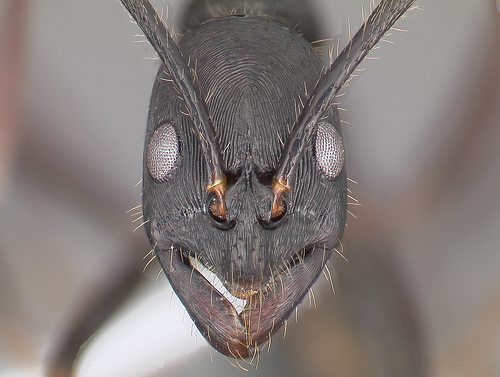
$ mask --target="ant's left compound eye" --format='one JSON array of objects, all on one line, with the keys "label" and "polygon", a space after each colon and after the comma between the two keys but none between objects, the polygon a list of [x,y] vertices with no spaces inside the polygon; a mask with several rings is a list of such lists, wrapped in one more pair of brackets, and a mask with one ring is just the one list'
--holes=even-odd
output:
[{"label": "ant's left compound eye", "polygon": [[332,180],[338,177],[342,170],[344,165],[344,147],[342,138],[338,132],[332,124],[327,122],[320,122],[318,125],[315,141],[315,155],[316,161],[322,171],[328,179]]},{"label": "ant's left compound eye", "polygon": [[174,128],[171,124],[165,124],[156,129],[149,141],[146,154],[146,162],[149,173],[154,180],[161,182],[165,180],[175,167],[179,154],[179,144],[177,135]]}]

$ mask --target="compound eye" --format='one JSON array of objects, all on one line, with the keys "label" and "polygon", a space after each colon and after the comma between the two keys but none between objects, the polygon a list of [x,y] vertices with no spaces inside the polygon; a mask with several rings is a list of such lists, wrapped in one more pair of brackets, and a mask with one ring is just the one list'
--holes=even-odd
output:
[{"label": "compound eye", "polygon": [[171,124],[165,124],[156,129],[150,139],[147,147],[146,156],[146,162],[149,173],[154,180],[161,182],[165,180],[175,167],[179,154],[179,143],[177,135],[174,128]]},{"label": "compound eye", "polygon": [[315,156],[317,163],[322,171],[328,179],[332,180],[338,177],[343,168],[344,162],[344,147],[342,138],[338,132],[332,124],[327,122],[320,122],[318,126],[315,143]]}]

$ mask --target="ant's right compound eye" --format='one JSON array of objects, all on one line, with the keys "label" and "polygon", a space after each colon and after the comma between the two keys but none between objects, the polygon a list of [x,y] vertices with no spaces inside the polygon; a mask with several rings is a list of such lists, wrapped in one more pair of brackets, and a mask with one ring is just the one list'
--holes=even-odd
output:
[{"label": "ant's right compound eye", "polygon": [[169,175],[174,169],[179,156],[179,141],[174,127],[170,124],[166,124],[157,128],[154,132],[149,141],[146,153],[146,162],[149,173],[154,180],[160,182],[164,182]]}]

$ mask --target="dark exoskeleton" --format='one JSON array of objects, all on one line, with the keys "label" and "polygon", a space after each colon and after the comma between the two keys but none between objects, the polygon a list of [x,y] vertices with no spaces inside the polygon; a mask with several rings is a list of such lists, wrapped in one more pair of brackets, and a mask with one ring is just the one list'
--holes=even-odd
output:
[{"label": "dark exoskeleton", "polygon": [[[173,288],[201,332],[214,348],[226,355],[239,358],[251,356],[258,345],[267,340],[280,328],[314,283],[339,242],[346,221],[347,189],[343,139],[338,112],[332,100],[359,63],[385,32],[409,7],[414,1],[383,0],[328,70],[323,67],[322,59],[309,43],[314,36],[314,24],[303,2],[282,3],[268,2],[248,8],[242,2],[228,1],[222,5],[218,16],[213,16],[213,9],[194,6],[187,21],[188,28],[176,45],[147,0],[122,0],[157,52],[163,63],[153,87],[144,153],[143,207],[146,230],[155,253]],[[244,299],[243,308],[237,309],[230,297]],[[225,288],[216,288],[215,279]]]}]

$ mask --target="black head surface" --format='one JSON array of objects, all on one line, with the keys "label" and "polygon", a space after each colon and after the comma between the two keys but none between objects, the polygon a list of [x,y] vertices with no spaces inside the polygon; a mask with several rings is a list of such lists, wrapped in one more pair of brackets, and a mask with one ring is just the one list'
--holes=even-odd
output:
[{"label": "black head surface", "polygon": [[[306,40],[280,23],[267,18],[251,16],[229,16],[208,21],[186,33],[180,41],[179,48],[193,73],[193,81],[205,103],[221,153],[227,182],[225,197],[225,217],[221,217],[213,207],[214,195],[205,188],[209,179],[199,135],[195,131],[183,98],[162,66],[153,89],[146,140],[143,191],[144,212],[147,231],[156,253],[172,285],[200,330],[213,346],[226,355],[244,357],[251,355],[253,347],[266,340],[279,329],[319,275],[343,232],[346,214],[346,174],[343,165],[342,133],[337,109],[332,105],[324,114],[317,132],[307,145],[298,165],[292,190],[283,194],[281,214],[270,218],[272,198],[271,183],[286,141],[322,73],[321,59]],[[232,295],[245,300],[244,309],[237,309],[198,266],[205,266]]]}]

